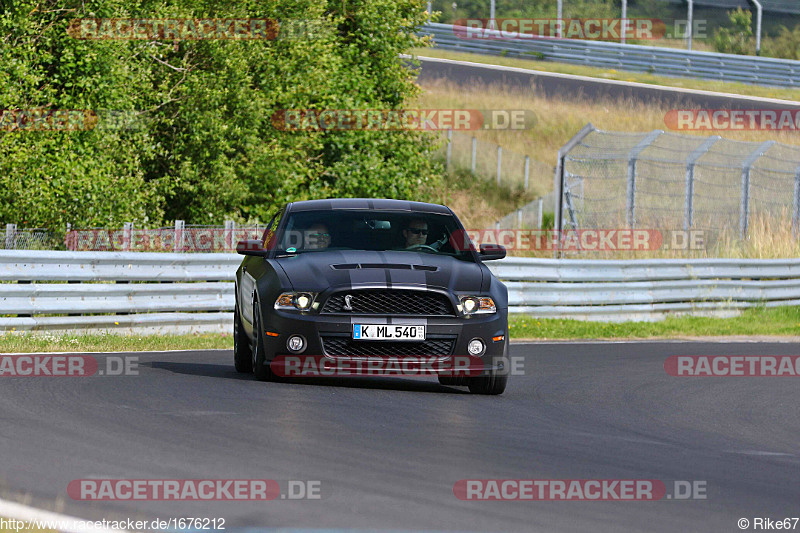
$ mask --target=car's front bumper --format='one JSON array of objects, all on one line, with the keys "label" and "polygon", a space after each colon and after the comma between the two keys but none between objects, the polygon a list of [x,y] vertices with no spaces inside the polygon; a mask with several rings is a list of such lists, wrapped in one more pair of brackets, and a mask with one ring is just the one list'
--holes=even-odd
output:
[{"label": "car's front bumper", "polygon": [[[379,359],[385,361],[393,358],[413,365],[413,358],[405,354],[410,352],[422,359],[436,359],[440,364],[426,367],[433,373],[449,373],[450,364],[462,365],[468,354],[467,345],[472,339],[480,338],[487,348],[479,357],[482,370],[481,374],[502,371],[508,368],[506,348],[508,340],[507,309],[498,309],[496,313],[466,317],[424,317],[410,316],[406,317],[371,315],[339,315],[270,310],[264,316],[264,340],[268,360],[290,356],[297,358],[324,359],[335,362],[344,359]],[[411,341],[402,343],[403,353],[393,354],[382,349],[380,357],[331,351],[326,349],[326,341],[333,338],[352,343],[362,342],[353,339],[353,324],[426,325],[426,339],[453,341],[448,353],[415,353],[424,350],[407,347],[422,344]],[[303,336],[306,345],[300,354],[287,348],[288,339],[295,335]],[[383,341],[368,341],[374,343]]]}]

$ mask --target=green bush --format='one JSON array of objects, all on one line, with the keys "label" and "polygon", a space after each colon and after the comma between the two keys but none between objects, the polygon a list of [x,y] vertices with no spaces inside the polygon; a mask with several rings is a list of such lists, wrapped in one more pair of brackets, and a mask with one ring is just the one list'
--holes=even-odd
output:
[{"label": "green bush", "polygon": [[[263,221],[286,201],[335,196],[381,196],[419,199],[420,183],[438,184],[442,168],[430,159],[430,136],[410,131],[289,132],[276,130],[270,117],[281,109],[400,109],[420,91],[398,54],[423,44],[413,31],[426,20],[421,0],[284,0],[266,3],[259,0],[138,0],[17,0],[12,7],[0,8],[0,109],[72,109],[142,111],[148,119],[135,128],[80,131],[0,131],[0,220],[29,226],[64,227],[117,226],[128,220],[140,226],[156,226],[178,217],[194,223],[219,223],[224,217]],[[311,39],[139,41],[74,39],[66,33],[70,19],[83,18],[266,18],[315,21],[332,29]]]},{"label": "green bush", "polygon": [[734,11],[730,11],[728,15],[733,28],[722,28],[718,29],[715,35],[714,42],[715,49],[720,53],[724,53],[744,55],[751,55],[755,53],[755,46],[752,29],[752,12],[738,8]]}]

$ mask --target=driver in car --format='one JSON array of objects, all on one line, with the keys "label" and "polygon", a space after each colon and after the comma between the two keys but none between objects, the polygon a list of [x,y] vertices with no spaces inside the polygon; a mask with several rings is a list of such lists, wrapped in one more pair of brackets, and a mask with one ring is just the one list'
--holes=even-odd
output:
[{"label": "driver in car", "polygon": [[421,219],[414,219],[408,222],[408,225],[402,232],[405,239],[405,247],[408,248],[418,245],[424,245],[427,243],[428,229],[427,223]]},{"label": "driver in car", "polygon": [[304,233],[304,247],[309,250],[329,248],[328,247],[331,241],[331,235],[326,225],[322,223],[313,223]]}]

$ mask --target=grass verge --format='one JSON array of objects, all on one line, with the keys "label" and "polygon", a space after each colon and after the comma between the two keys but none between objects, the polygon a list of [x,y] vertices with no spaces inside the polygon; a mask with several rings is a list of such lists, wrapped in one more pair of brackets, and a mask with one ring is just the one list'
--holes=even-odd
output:
[{"label": "grass verge", "polygon": [[515,67],[540,71],[585,76],[609,80],[627,81],[647,84],[682,88],[788,100],[797,100],[800,96],[800,89],[771,87],[732,82],[666,77],[652,74],[631,72],[531,59],[525,59],[457,52],[433,48],[421,48],[410,50],[409,55],[468,61],[478,63]]},{"label": "grass verge", "polygon": [[[795,307],[757,308],[746,310],[740,316],[731,318],[674,317],[658,322],[635,322],[613,323],[592,322],[568,319],[540,319],[529,316],[512,316],[509,320],[509,331],[512,340],[527,339],[556,340],[587,339],[627,339],[742,336],[800,336],[800,306]],[[0,334],[0,353],[49,352],[103,352],[126,351],[154,351],[184,349],[232,349],[232,335],[211,334],[159,336],[83,335],[22,334]]]},{"label": "grass verge", "polygon": [[622,339],[745,336],[800,336],[800,307],[755,308],[746,310],[739,316],[731,318],[687,317],[671,317],[659,322],[634,322],[610,323],[592,322],[568,319],[538,319],[530,316],[512,317],[509,321],[509,330],[511,339],[540,339],[555,340],[578,339]]},{"label": "grass verge", "polygon": [[129,336],[113,334],[66,334],[38,333],[34,334],[15,332],[0,334],[0,353],[60,352],[105,352],[128,351],[156,351],[186,349],[196,350],[209,349],[233,349],[232,335],[215,333],[180,335],[135,335]]}]

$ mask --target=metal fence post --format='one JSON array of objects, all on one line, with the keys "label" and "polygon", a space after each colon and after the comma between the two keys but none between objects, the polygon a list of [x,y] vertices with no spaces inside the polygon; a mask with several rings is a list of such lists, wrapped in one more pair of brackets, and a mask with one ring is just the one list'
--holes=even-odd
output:
[{"label": "metal fence post", "polygon": [[452,129],[447,129],[447,137],[446,160],[446,170],[449,171],[451,166],[452,146]]},{"label": "metal fence post", "polygon": [[798,166],[795,171],[794,191],[793,202],[793,225],[792,223],[793,234],[796,239],[800,237],[800,166]]},{"label": "metal fence post", "polygon": [[542,229],[543,223],[543,201],[544,201],[542,197],[541,196],[538,200],[538,206],[537,229]]},{"label": "metal fence post", "polygon": [[7,223],[6,226],[5,245],[5,249],[14,249],[16,237],[17,225],[13,223]]},{"label": "metal fence post", "polygon": [[235,227],[235,222],[231,220],[225,220],[224,225],[224,240],[226,248],[230,249],[234,249],[234,238],[233,238]]},{"label": "metal fence post", "polygon": [[627,223],[630,228],[635,228],[635,202],[636,180],[636,166],[637,160],[643,150],[652,144],[663,132],[663,130],[655,130],[649,134],[633,148],[629,154],[627,180]]},{"label": "metal fence post", "polygon": [[527,191],[529,187],[529,179],[530,161],[530,157],[526,155],[525,157],[524,168],[524,190]]},{"label": "metal fence post", "polygon": [[471,172],[474,174],[476,170],[477,148],[477,138],[473,135],[471,145]]},{"label": "metal fence post", "polygon": [[[563,227],[563,209],[562,205],[564,193],[565,177],[565,166],[566,158],[573,148],[579,144],[582,140],[592,132],[597,130],[592,124],[588,123],[571,139],[558,151],[558,158],[554,178],[554,230],[558,236]],[[559,244],[555,244],[553,252],[553,257],[557,259],[560,253]]]},{"label": "metal fence post", "polygon": [[741,201],[740,210],[740,238],[746,238],[749,223],[750,203],[750,174],[752,166],[771,146],[775,144],[775,141],[767,141],[763,143],[744,160],[742,167]]},{"label": "metal fence post", "polygon": [[183,232],[185,225],[184,220],[175,220],[174,238],[173,249],[175,252],[179,252],[183,251]]},{"label": "metal fence post", "polygon": [[693,221],[694,172],[696,163],[699,158],[709,150],[711,146],[722,138],[719,136],[711,136],[689,155],[686,162],[685,206],[684,221],[684,230],[687,231],[692,227]]},{"label": "metal fence post", "polygon": [[501,178],[502,156],[502,148],[499,144],[497,147],[497,174],[496,178],[498,187],[501,183]]},{"label": "metal fence post", "polygon": [[628,27],[627,18],[627,0],[622,0],[621,4],[621,17],[622,21],[621,40],[621,44],[626,44],[626,35]]},{"label": "metal fence post", "polygon": [[692,51],[693,29],[693,0],[688,0],[688,8],[687,32],[687,50]]},{"label": "metal fence post", "polygon": [[133,224],[130,222],[125,222],[123,228],[123,251],[129,251],[131,247],[132,235],[132,230]]},{"label": "metal fence post", "polygon": [[562,22],[563,12],[563,0],[557,0],[557,31],[556,38],[563,38],[563,26]]},{"label": "metal fence post", "polygon": [[517,229],[521,229],[522,227],[522,210],[521,208],[517,210]]},{"label": "metal fence post", "polygon": [[756,9],[756,55],[759,56],[761,51],[762,23],[763,10],[762,5],[758,0],[750,0],[751,3],[755,5]]}]

